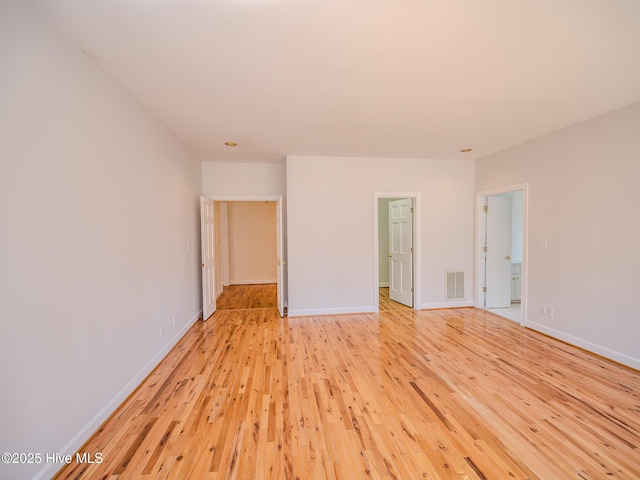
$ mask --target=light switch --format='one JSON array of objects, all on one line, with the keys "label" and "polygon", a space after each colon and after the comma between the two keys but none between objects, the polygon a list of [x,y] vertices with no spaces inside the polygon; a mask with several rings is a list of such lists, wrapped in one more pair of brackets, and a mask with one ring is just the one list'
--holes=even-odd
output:
[{"label": "light switch", "polygon": [[538,237],[537,242],[538,249],[539,248],[547,248],[548,246],[548,242],[546,237]]}]

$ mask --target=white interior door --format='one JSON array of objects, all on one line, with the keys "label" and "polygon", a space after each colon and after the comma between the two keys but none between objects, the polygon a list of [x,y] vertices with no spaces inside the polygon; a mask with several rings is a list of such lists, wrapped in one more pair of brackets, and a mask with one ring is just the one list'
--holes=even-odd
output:
[{"label": "white interior door", "polygon": [[508,196],[488,196],[485,211],[486,230],[485,245],[485,308],[492,308],[509,307],[511,303],[511,249],[512,227],[512,198]]},{"label": "white interior door", "polygon": [[277,259],[277,305],[280,316],[284,318],[284,297],[283,293],[284,291],[283,287],[284,267],[285,263],[283,255],[283,240],[282,203],[279,199],[276,203],[276,237]]},{"label": "white interior door", "polygon": [[202,257],[201,261],[202,273],[203,315],[203,320],[207,320],[216,310],[215,270],[215,241],[214,218],[214,201],[205,197],[201,197],[201,235]]},{"label": "white interior door", "polygon": [[408,306],[413,307],[413,237],[413,224],[412,199],[403,199],[389,202],[389,289],[390,299]]}]

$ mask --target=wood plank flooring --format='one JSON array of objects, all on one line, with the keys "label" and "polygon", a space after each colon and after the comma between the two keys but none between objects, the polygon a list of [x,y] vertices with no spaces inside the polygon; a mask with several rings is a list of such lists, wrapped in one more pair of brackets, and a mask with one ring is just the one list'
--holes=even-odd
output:
[{"label": "wood plank flooring", "polygon": [[148,379],[95,434],[81,451],[103,454],[103,464],[66,466],[57,479],[469,479],[640,479],[640,373],[541,335],[485,311],[473,309],[422,311],[405,310],[370,314],[283,318],[273,308],[216,312],[208,322],[197,322]]},{"label": "wood plank flooring", "polygon": [[390,299],[388,287],[380,287],[379,290],[379,312],[385,312],[397,310],[412,310],[412,308],[400,303],[394,301]]},{"label": "wood plank flooring", "polygon": [[222,293],[216,300],[216,306],[217,310],[231,310],[261,308],[269,308],[277,306],[277,297],[276,284],[250,284],[248,285],[235,285],[225,286]]}]

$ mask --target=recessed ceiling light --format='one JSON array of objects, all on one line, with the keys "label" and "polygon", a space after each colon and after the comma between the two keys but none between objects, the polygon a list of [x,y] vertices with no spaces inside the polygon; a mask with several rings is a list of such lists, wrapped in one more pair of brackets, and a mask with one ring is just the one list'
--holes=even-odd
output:
[{"label": "recessed ceiling light", "polygon": [[460,152],[465,153],[471,152],[474,149],[470,148],[463,148],[465,149],[461,149]]},{"label": "recessed ceiling light", "polygon": [[226,146],[233,147],[237,146],[237,143],[232,141],[228,141],[224,143]]}]

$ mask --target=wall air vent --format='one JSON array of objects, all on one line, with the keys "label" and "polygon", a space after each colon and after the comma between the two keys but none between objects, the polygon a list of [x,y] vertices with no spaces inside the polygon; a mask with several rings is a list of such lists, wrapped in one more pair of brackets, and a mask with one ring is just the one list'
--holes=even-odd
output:
[{"label": "wall air vent", "polygon": [[461,300],[465,298],[464,287],[464,271],[446,271],[446,300]]}]

